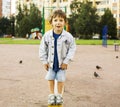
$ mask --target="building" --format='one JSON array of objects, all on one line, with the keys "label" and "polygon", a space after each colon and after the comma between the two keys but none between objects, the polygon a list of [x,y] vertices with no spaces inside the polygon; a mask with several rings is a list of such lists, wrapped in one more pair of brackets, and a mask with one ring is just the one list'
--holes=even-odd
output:
[{"label": "building", "polygon": [[23,4],[26,4],[28,7],[29,9],[30,4],[33,3],[42,11],[43,3],[45,0],[18,0],[20,1],[16,0],[16,4],[21,4],[23,7]]},{"label": "building", "polygon": [[118,31],[117,34],[120,38],[120,0],[111,0],[112,4],[111,2],[111,10],[114,16],[114,18],[116,18],[117,23],[117,27]]},{"label": "building", "polygon": [[2,0],[2,16],[7,17],[9,17],[11,14],[11,0]]},{"label": "building", "polygon": [[6,17],[9,17],[11,14],[11,0],[0,0],[0,17],[4,17],[2,16]]}]

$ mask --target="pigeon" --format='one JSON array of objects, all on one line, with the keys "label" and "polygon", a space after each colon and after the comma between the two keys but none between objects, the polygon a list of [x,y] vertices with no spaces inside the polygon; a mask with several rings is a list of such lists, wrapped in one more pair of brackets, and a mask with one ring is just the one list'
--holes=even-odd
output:
[{"label": "pigeon", "polygon": [[103,68],[97,65],[96,68],[96,69],[100,70],[98,69],[102,69]]},{"label": "pigeon", "polygon": [[95,72],[94,71],[94,75],[97,79],[97,77],[101,77]]},{"label": "pigeon", "polygon": [[22,60],[20,60],[19,63],[22,64]]}]

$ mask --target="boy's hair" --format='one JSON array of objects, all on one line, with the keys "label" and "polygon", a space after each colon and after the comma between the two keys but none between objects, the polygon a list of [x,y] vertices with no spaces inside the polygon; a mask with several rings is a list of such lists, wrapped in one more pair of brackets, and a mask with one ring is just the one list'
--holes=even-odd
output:
[{"label": "boy's hair", "polygon": [[51,25],[52,21],[52,19],[56,17],[56,16],[64,18],[65,23],[67,19],[66,16],[65,12],[64,12],[60,9],[58,9],[54,11],[53,12],[51,16],[49,21]]}]

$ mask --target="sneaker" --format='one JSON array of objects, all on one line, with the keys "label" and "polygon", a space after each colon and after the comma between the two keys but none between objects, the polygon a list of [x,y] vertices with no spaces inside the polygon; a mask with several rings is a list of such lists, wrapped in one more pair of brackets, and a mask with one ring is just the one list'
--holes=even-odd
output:
[{"label": "sneaker", "polygon": [[55,105],[56,102],[55,101],[56,98],[54,94],[50,94],[48,97],[48,105]]},{"label": "sneaker", "polygon": [[63,100],[62,95],[58,94],[57,96],[56,94],[56,104],[59,105],[63,104]]}]

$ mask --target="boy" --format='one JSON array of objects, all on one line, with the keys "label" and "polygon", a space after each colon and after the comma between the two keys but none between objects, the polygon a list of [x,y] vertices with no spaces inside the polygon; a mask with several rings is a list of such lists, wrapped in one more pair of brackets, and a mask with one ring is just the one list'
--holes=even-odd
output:
[{"label": "boy", "polygon": [[[62,104],[63,102],[62,94],[62,90],[64,86],[66,70],[67,70],[68,62],[72,59],[76,49],[76,45],[73,36],[71,34],[64,30],[64,28],[66,21],[66,15],[62,10],[58,9],[59,10],[55,10],[52,15],[50,21],[51,26],[52,24],[52,30],[46,32],[43,37],[41,41],[40,47],[39,50],[39,54],[40,58],[43,63],[46,70],[47,70],[47,74],[45,78],[48,80],[50,93],[48,97],[48,104],[51,105],[58,104]],[[58,93],[56,96],[54,92],[55,79],[56,79],[58,84],[57,85]]]}]

